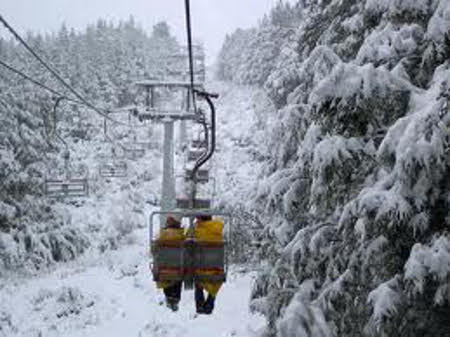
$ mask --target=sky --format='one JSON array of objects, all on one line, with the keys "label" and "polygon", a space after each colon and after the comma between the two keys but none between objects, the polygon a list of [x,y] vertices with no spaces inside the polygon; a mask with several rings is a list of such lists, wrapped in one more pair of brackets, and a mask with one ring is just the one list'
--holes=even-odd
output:
[{"label": "sky", "polygon": [[[162,20],[168,21],[175,36],[184,44],[186,40],[184,10],[184,0],[1,0],[0,5],[0,14],[15,28],[20,32],[35,31],[46,33],[58,30],[63,22],[68,26],[80,30],[90,23],[95,23],[98,18],[116,21],[125,20],[132,14],[136,20],[145,29],[150,32],[153,25]],[[212,62],[220,49],[225,35],[232,32],[237,28],[247,28],[255,24],[279,0],[191,0],[192,22],[194,39],[203,42],[207,51],[208,63]],[[5,29],[0,26],[0,36],[7,36]],[[296,0],[287,0],[294,3]]]}]

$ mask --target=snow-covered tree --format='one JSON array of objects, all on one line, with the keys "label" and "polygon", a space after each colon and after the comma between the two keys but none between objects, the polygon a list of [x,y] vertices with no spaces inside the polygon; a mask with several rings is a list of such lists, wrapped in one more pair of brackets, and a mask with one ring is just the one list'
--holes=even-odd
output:
[{"label": "snow-covered tree", "polygon": [[[248,211],[259,214],[266,225],[260,236],[261,247],[269,251],[267,267],[261,273],[253,292],[252,308],[266,314],[269,323],[267,334],[280,337],[357,336],[420,336],[450,335],[449,307],[450,252],[448,245],[450,169],[449,162],[449,78],[450,4],[444,0],[364,0],[313,0],[298,2],[297,26],[291,34],[283,35],[285,17],[279,3],[274,13],[278,28],[270,26],[270,15],[248,34],[237,32],[226,40],[219,61],[222,79],[263,86],[278,108],[277,114],[266,117],[273,122],[267,129],[270,146],[264,156],[267,162],[254,189],[254,200]],[[253,81],[255,68],[260,77]],[[259,59],[251,58],[259,52]],[[252,46],[249,51],[241,46]]]},{"label": "snow-covered tree", "polygon": [[[63,154],[67,150],[64,144],[51,134],[54,130],[52,113],[56,97],[52,94],[1,67],[0,70],[0,275],[9,270],[27,267],[31,270],[44,267],[58,261],[65,261],[75,258],[92,244],[86,229],[80,224],[73,226],[70,216],[56,203],[45,198],[44,181],[46,177],[58,178],[59,170],[64,168]],[[26,35],[26,42],[50,64],[79,92],[94,105],[104,108],[114,108],[133,103],[136,98],[135,81],[150,76],[155,69],[165,69],[165,55],[179,46],[165,22],[156,25],[153,33],[150,37],[131,18],[116,25],[101,19],[94,25],[89,25],[84,32],[76,32],[63,24],[57,33],[44,36],[31,34]],[[93,149],[102,137],[101,118],[85,107],[63,100],[57,111],[57,131],[73,150],[78,145],[89,141]],[[0,39],[0,59],[46,85],[69,97],[74,96],[39,64],[23,47],[12,40]],[[87,160],[87,153],[72,151],[72,164],[76,169]],[[114,246],[112,238],[104,247]]]}]

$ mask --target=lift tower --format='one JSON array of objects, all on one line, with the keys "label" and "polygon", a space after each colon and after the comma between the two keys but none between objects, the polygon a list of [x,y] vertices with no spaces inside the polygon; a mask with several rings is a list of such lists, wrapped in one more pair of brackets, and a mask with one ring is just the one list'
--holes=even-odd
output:
[{"label": "lift tower", "polygon": [[[177,121],[198,121],[201,116],[187,104],[181,104],[181,108],[157,108],[155,102],[155,93],[157,89],[164,89],[181,90],[187,92],[186,97],[190,97],[191,93],[191,83],[185,82],[173,82],[148,80],[135,83],[140,87],[144,88],[147,94],[146,100],[147,106],[145,109],[136,107],[133,112],[140,121],[144,121],[148,120],[164,124],[163,164],[163,171],[161,205],[161,211],[169,211],[175,209],[177,205],[176,200],[174,165],[174,123]],[[197,83],[194,88],[201,90],[203,86]]]}]

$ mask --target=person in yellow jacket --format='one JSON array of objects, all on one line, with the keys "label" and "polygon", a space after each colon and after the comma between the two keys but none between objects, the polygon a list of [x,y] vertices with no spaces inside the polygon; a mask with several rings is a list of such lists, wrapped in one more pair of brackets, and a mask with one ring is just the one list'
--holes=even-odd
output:
[{"label": "person in yellow jacket", "polygon": [[[156,242],[161,243],[165,243],[172,242],[179,243],[184,242],[185,238],[184,230],[181,226],[180,219],[173,215],[169,215],[166,220],[166,224],[165,228],[160,231],[160,235]],[[166,305],[173,311],[177,311],[181,296],[182,285],[182,281],[159,281],[156,288],[163,289],[164,294],[166,299]]]},{"label": "person in yellow jacket", "polygon": [[[203,268],[197,265],[195,273],[198,278],[195,285],[195,295],[196,309],[197,313],[206,314],[211,314],[213,310],[216,297],[222,285],[222,281],[202,280],[202,278],[214,276],[219,276],[223,274],[223,268]],[[211,216],[198,216],[195,221],[194,228],[194,238],[198,243],[216,246],[223,245],[223,222],[219,220],[213,220]],[[207,297],[205,301],[204,291],[207,291]]]}]

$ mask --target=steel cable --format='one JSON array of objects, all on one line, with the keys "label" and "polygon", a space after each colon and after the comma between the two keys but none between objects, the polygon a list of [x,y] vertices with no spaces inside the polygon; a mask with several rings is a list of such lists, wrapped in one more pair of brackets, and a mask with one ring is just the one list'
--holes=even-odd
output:
[{"label": "steel cable", "polygon": [[[79,104],[83,104],[103,117],[107,119],[116,124],[126,125],[127,124],[115,120],[109,117],[108,114],[109,111],[105,110],[103,111],[95,106],[89,102],[80,94],[69,84],[65,81],[59,73],[51,67],[30,47],[11,25],[5,20],[0,13],[0,21],[20,43],[41,63],[44,67],[76,97],[80,101]],[[75,101],[69,97],[71,101]]]}]

